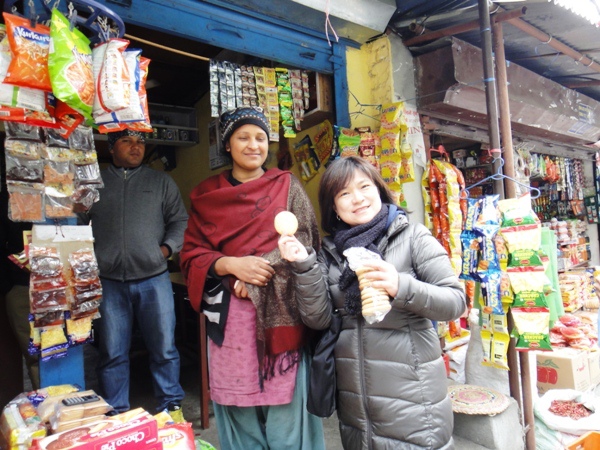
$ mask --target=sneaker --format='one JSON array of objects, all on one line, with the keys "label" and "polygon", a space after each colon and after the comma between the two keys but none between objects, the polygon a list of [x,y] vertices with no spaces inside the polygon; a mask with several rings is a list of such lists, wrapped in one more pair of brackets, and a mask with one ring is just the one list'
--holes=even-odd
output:
[{"label": "sneaker", "polygon": [[168,413],[171,417],[174,423],[185,423],[186,421],[183,415],[183,411],[181,405],[179,404],[172,403],[168,405],[167,411]]}]

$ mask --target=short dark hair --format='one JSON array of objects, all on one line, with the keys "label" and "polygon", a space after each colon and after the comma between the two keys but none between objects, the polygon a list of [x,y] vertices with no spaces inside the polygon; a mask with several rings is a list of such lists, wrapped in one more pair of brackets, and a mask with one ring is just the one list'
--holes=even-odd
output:
[{"label": "short dark hair", "polygon": [[324,231],[330,234],[334,233],[339,223],[334,207],[335,203],[334,200],[336,195],[349,184],[355,174],[356,169],[362,172],[377,186],[382,203],[394,204],[394,200],[389,188],[376,168],[364,159],[356,156],[343,157],[333,162],[327,169],[322,176],[320,181],[318,195],[319,207],[321,214],[321,226]]}]

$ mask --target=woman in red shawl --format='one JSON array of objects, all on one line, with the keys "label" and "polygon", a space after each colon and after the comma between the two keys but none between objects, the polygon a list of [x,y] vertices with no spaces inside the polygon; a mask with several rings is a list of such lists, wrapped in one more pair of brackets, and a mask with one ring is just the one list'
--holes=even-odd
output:
[{"label": "woman in red shawl", "polygon": [[192,306],[204,312],[208,319],[210,385],[221,448],[225,450],[272,449],[320,450],[325,448],[321,419],[306,412],[307,373],[308,365],[306,349],[308,335],[299,315],[289,266],[281,258],[277,244],[279,236],[274,227],[274,218],[280,211],[291,211],[297,216],[299,227],[295,236],[307,246],[319,247],[318,229],[313,209],[299,181],[290,172],[263,167],[268,154],[269,122],[260,109],[244,107],[222,114],[220,124],[222,142],[232,161],[232,168],[201,182],[191,193],[191,211],[180,257]]}]

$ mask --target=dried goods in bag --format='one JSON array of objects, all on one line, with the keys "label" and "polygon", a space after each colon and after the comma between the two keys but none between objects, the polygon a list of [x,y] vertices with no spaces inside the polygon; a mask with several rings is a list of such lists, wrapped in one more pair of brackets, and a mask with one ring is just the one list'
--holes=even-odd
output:
[{"label": "dried goods in bag", "polygon": [[3,12],[3,16],[5,21],[12,57],[4,82],[20,86],[51,92],[52,88],[48,68],[48,55],[50,43],[50,29],[46,26],[38,23],[32,26],[30,19]]},{"label": "dried goods in bag", "polygon": [[71,28],[68,20],[56,7],[52,12],[50,34],[52,40],[48,57],[50,78],[54,95],[86,118],[91,120],[94,95],[94,80],[92,66],[92,52],[89,45],[90,41],[85,35],[76,28]]},{"label": "dried goods in bag", "polygon": [[7,190],[9,194],[9,217],[11,221],[41,222],[44,220],[43,211],[43,185],[40,183],[29,183],[18,181],[7,180]]},{"label": "dried goods in bag", "polygon": [[30,182],[43,182],[43,161],[40,159],[33,159],[16,156],[6,151],[5,157],[6,167],[6,180],[12,180]]}]

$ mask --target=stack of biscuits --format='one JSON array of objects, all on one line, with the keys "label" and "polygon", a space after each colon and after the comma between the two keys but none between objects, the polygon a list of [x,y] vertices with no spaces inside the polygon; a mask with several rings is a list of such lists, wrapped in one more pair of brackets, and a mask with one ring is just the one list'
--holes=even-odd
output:
[{"label": "stack of biscuits", "polygon": [[375,269],[364,266],[359,268],[355,272],[359,282],[359,287],[361,292],[362,312],[363,317],[367,318],[374,316],[379,320],[388,312],[390,311],[391,307],[390,299],[387,293],[384,289],[372,287],[370,280],[366,279],[364,275]]}]

